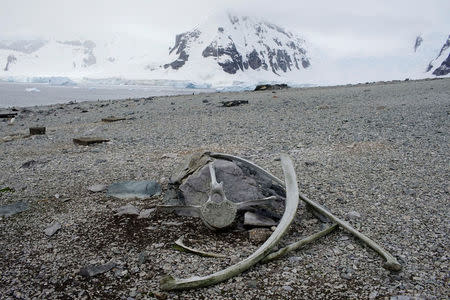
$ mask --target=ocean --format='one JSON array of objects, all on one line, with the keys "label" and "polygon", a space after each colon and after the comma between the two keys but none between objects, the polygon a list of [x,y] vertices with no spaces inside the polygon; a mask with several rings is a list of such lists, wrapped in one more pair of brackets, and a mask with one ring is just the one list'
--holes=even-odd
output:
[{"label": "ocean", "polygon": [[0,107],[21,107],[62,103],[67,103],[71,101],[81,102],[84,101],[91,101],[115,99],[140,98],[155,96],[175,95],[211,92],[216,91],[212,89],[201,89],[183,88],[168,86],[130,85],[108,85],[86,86],[55,86],[47,84],[37,83],[20,83],[0,82]]}]

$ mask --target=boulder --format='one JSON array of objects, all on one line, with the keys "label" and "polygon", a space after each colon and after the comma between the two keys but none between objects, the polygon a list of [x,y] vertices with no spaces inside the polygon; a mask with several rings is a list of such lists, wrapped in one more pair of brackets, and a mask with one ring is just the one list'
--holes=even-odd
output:
[{"label": "boulder", "polygon": [[155,195],[159,195],[161,192],[161,187],[158,182],[154,181],[129,181],[123,182],[115,183],[109,186],[107,192],[107,196],[111,196],[117,198],[127,200],[138,198],[139,199],[146,199],[151,197]]}]

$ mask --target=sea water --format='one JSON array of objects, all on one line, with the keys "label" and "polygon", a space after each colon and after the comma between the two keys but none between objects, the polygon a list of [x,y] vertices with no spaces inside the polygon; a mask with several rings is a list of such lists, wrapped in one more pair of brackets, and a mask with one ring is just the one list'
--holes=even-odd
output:
[{"label": "sea water", "polygon": [[18,107],[55,104],[60,103],[67,103],[71,101],[79,102],[86,101],[91,101],[117,99],[140,98],[155,96],[178,95],[208,92],[214,92],[214,89],[198,89],[167,86],[131,85],[121,85],[65,86],[55,86],[47,84],[33,83],[20,83],[0,82],[0,107]]}]

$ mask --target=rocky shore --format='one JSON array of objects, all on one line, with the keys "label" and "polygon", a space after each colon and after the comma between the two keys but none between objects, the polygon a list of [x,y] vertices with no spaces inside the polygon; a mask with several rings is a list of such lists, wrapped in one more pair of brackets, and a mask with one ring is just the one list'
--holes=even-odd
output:
[{"label": "rocky shore", "polygon": [[[207,94],[77,103],[1,110],[0,113],[17,113],[14,121],[0,120],[0,299],[356,299],[442,299],[448,297],[449,268],[450,130],[450,79],[441,79],[269,91]],[[383,258],[341,229],[295,252],[266,264],[259,264],[248,271],[225,282],[208,288],[178,292],[160,291],[159,280],[168,274],[178,278],[210,274],[237,262],[250,255],[262,242],[251,241],[247,230],[211,231],[198,219],[150,210],[162,202],[170,174],[185,155],[204,150],[229,153],[251,160],[283,179],[279,158],[281,152],[289,154],[294,162],[301,192],[320,203],[389,250],[403,265],[402,272],[392,273],[382,268]],[[101,190],[94,192],[87,188],[130,180],[154,180],[162,184],[162,194],[149,199],[121,200],[109,197]],[[290,243],[320,230],[322,225],[301,205],[298,218],[282,243]],[[226,258],[214,258],[176,251],[172,245],[182,235],[187,244],[200,250],[223,254]],[[147,214],[143,217],[116,214],[117,209],[128,204]],[[105,141],[85,146],[73,142],[81,137],[99,138]],[[46,127],[45,134],[28,136],[30,127]],[[237,100],[239,105],[226,105],[222,102]]]}]

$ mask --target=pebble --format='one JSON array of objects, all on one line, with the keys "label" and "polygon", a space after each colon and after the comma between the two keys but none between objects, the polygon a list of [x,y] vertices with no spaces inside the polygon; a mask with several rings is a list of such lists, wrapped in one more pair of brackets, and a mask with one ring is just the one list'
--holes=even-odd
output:
[{"label": "pebble", "polygon": [[134,206],[130,204],[127,204],[127,205],[120,207],[117,209],[116,210],[116,216],[121,216],[125,215],[132,216],[138,216],[139,214],[139,210]]},{"label": "pebble", "polygon": [[347,213],[347,218],[353,220],[355,220],[361,218],[361,216],[358,212],[354,211],[351,211]]},{"label": "pebble", "polygon": [[100,274],[107,272],[116,266],[117,265],[113,262],[110,262],[105,264],[99,265],[89,265],[82,268],[79,272],[79,274],[85,277],[93,277]]},{"label": "pebble", "polygon": [[96,192],[100,192],[105,191],[108,187],[107,185],[99,184],[94,184],[96,185],[89,186],[88,189],[90,191],[96,193]]},{"label": "pebble", "polygon": [[58,222],[54,222],[44,230],[44,232],[48,237],[53,236],[60,228],[61,230],[61,224]]}]

